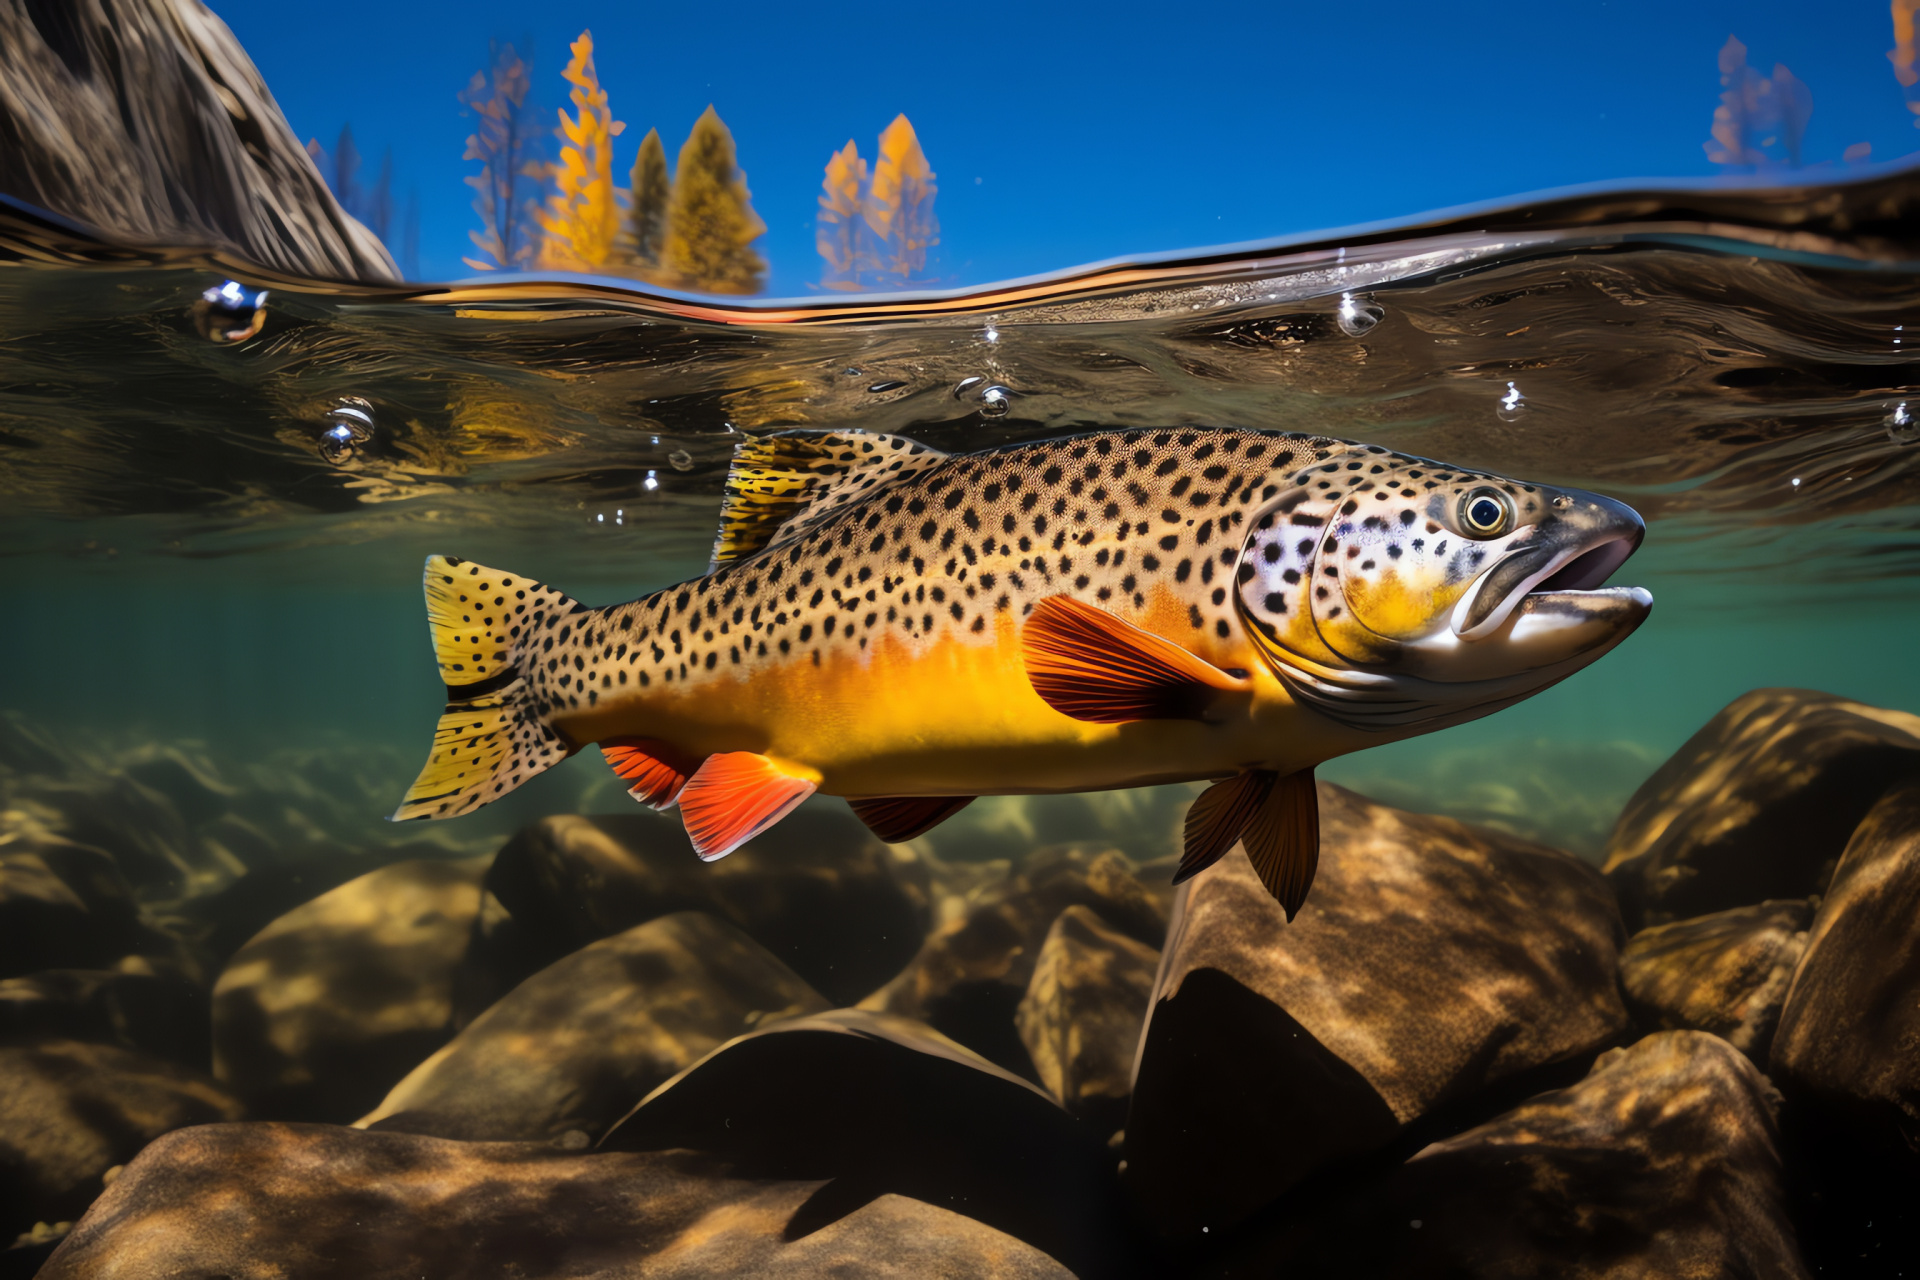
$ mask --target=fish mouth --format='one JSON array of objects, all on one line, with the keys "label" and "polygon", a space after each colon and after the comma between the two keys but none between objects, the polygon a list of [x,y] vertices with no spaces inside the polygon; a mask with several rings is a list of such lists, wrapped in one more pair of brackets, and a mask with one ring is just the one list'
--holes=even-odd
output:
[{"label": "fish mouth", "polygon": [[1566,494],[1573,500],[1570,511],[1541,542],[1518,548],[1482,574],[1453,610],[1452,631],[1462,641],[1477,641],[1497,634],[1514,613],[1530,602],[1546,617],[1545,606],[1555,598],[1595,593],[1641,544],[1646,529],[1638,514],[1624,504],[1593,494]]}]

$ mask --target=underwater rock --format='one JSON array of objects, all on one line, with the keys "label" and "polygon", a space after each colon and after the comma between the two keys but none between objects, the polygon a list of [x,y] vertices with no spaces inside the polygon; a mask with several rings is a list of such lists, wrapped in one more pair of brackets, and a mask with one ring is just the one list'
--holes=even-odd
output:
[{"label": "underwater rock", "polygon": [[927,927],[929,892],[925,869],[908,848],[886,846],[845,810],[824,805],[803,807],[729,856],[709,865],[696,858],[678,818],[644,811],[621,815],[553,816],[522,830],[501,850],[486,878],[486,887],[513,918],[521,955],[545,964],[587,944],[674,911],[706,910],[737,925],[835,1004],[855,1001],[891,977],[913,956]]},{"label": "underwater rock", "polygon": [[1790,1223],[1770,1085],[1753,1064],[1723,1041],[1704,1032],[1663,1032],[1600,1056],[1586,1078],[1568,1088],[1544,1093],[1486,1124],[1428,1146],[1391,1174],[1333,1203],[1316,1200],[1203,1274],[1232,1275],[1447,1277],[1565,1277],[1571,1280],[1731,1276],[1799,1280],[1809,1275]]},{"label": "underwater rock", "polygon": [[451,1036],[451,983],[478,911],[483,858],[458,861],[408,861],[373,871],[322,895],[272,922],[237,952],[215,982],[213,1001],[214,1073],[246,1101],[251,1112],[265,1117],[348,1121],[372,1108],[394,1083]]},{"label": "underwater rock", "polygon": [[1821,893],[1856,825],[1893,781],[1920,772],[1920,718],[1809,690],[1774,688],[1751,691],[1728,705],[1694,735],[1637,790],[1615,825],[1604,868],[1618,895],[1624,919],[1635,929],[1771,899],[1805,898]]},{"label": "underwater rock", "polygon": [[1076,904],[1061,912],[1045,936],[1029,985],[1016,1013],[1016,1026],[1042,1084],[1071,1112],[1106,1133],[1124,1124],[1134,1056],[1160,958],[1159,952],[1110,928],[1091,909]]},{"label": "underwater rock", "polygon": [[1165,935],[1165,916],[1124,857],[1112,849],[1093,852],[1079,846],[1056,846],[1034,851],[1009,879],[982,894],[967,914],[934,930],[908,965],[886,985],[860,1001],[861,1008],[920,1020],[1006,1069],[1032,1078],[1033,1066],[1015,1024],[1015,1015],[1033,976],[1040,949],[1054,920],[1071,905],[1088,907],[1118,933],[1155,948]]},{"label": "underwater rock", "polygon": [[1785,999],[1771,1053],[1771,1073],[1796,1106],[1804,1105],[1857,1134],[1920,1153],[1920,778],[1895,787],[1869,812],[1849,843],[1808,932],[1806,948]]},{"label": "underwater rock", "polygon": [[13,1041],[38,1037],[56,1037],[142,1050],[202,1071],[210,1070],[211,1015],[206,990],[178,977],[150,972],[137,956],[118,970],[54,969],[0,981],[0,1040]]},{"label": "underwater rock", "polygon": [[1291,926],[1238,847],[1183,887],[1143,1040],[1126,1127],[1127,1182],[1150,1222],[1167,1237],[1192,1237],[1239,1221],[1316,1172],[1384,1148],[1411,1122],[1552,1066],[1579,1060],[1610,1044],[1628,1025],[1614,976],[1623,932],[1606,883],[1594,869],[1568,854],[1447,819],[1397,811],[1329,784],[1320,784],[1321,858],[1313,892]]},{"label": "underwater rock", "polygon": [[152,1139],[181,1126],[236,1120],[243,1113],[240,1103],[211,1079],[172,1062],[113,1046],[54,1039],[0,1045],[0,1231],[8,1240],[39,1222],[75,1220],[101,1190],[101,1177],[110,1167],[129,1161]]},{"label": "underwater rock", "polygon": [[475,1143],[311,1125],[244,1124],[203,1127],[163,1138],[136,1158],[73,1230],[41,1273],[45,1280],[157,1280],[181,1275],[374,1280],[416,1280],[422,1276],[511,1276],[534,1280],[592,1276],[609,1280],[687,1280],[715,1276],[763,1276],[794,1280],[926,1277],[935,1280],[1072,1280],[1069,1272],[1045,1254],[957,1212],[893,1194],[822,1214],[820,1182],[751,1180],[706,1157],[690,1153],[587,1154],[531,1143]]},{"label": "underwater rock", "polygon": [[308,277],[393,281],[399,273],[377,238],[341,210],[284,118],[259,74],[227,27],[197,0],[138,0],[114,5],[48,4],[6,0],[0,12],[0,191],[140,246],[207,245],[235,250],[260,265]]},{"label": "underwater rock", "polygon": [[738,1175],[770,1179],[832,1179],[806,1206],[806,1221],[830,1221],[882,1194],[898,1194],[951,1209],[1041,1249],[1079,1276],[1131,1275],[1141,1259],[1117,1195],[1113,1156],[1099,1136],[1040,1091],[921,1024],[895,1017],[845,1009],[781,1022],[723,1045],[647,1098],[601,1140],[602,1151],[697,1150],[728,1162]]},{"label": "underwater rock", "polygon": [[130,891],[111,856],[98,849],[52,837],[34,838],[19,834],[0,840],[0,979],[52,968],[104,968],[150,941]]},{"label": "underwater rock", "polygon": [[1628,1008],[1639,1025],[1648,1031],[1694,1029],[1717,1034],[1764,1066],[1787,989],[1804,948],[1813,906],[1808,900],[1776,900],[1646,929],[1630,938],[1620,957],[1620,979]]},{"label": "underwater rock", "polygon": [[920,838],[940,859],[961,864],[1004,860],[1019,862],[1034,848],[1085,841],[1117,849],[1131,861],[1148,861],[1179,852],[1185,813],[1191,801],[1203,788],[1189,783],[1162,786],[1048,795],[984,796]]},{"label": "underwater rock", "polygon": [[359,1126],[469,1140],[545,1140],[574,1129],[595,1138],[668,1078],[732,1037],[781,1018],[824,1011],[829,1003],[760,945],[731,925],[703,912],[683,912],[654,920],[576,951],[523,982],[404,1078]]}]

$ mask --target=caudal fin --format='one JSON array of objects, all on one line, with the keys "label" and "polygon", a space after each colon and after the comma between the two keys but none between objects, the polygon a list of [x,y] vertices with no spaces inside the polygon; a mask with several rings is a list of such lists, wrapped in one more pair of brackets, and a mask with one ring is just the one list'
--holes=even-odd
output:
[{"label": "caudal fin", "polygon": [[540,716],[529,681],[530,665],[524,656],[555,618],[584,611],[587,607],[537,582],[451,557],[431,556],[426,563],[424,583],[430,631],[447,695],[447,706],[436,727],[429,760],[392,817],[396,820],[456,817],[493,800],[569,756],[572,747]]}]

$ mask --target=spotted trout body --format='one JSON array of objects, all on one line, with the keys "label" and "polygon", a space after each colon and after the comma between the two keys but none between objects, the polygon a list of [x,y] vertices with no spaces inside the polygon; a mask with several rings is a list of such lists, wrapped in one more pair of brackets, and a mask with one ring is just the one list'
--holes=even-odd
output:
[{"label": "spotted trout body", "polygon": [[[1488,712],[1565,676],[1625,636],[1646,612],[1645,593],[1529,590],[1583,562],[1594,586],[1639,542],[1639,520],[1610,500],[1472,473],[1364,445],[1274,432],[1189,429],[1100,433],[952,456],[888,435],[795,433],[748,442],[735,462],[712,572],[629,603],[591,610],[519,576],[439,556],[428,562],[427,596],[449,702],[432,759],[395,817],[447,817],[472,810],[589,743],[598,743],[644,802],[681,806],[702,856],[726,853],[815,791],[847,797],[884,838],[918,833],[977,795],[1084,791],[1201,779],[1232,782],[1237,837],[1283,792],[1297,806],[1301,789],[1272,786],[1336,755]],[[1504,571],[1500,599],[1479,600]]]}]

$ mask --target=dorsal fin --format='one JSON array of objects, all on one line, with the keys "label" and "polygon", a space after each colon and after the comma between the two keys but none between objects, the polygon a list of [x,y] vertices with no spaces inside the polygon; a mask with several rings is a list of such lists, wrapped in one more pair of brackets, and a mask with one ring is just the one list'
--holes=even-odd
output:
[{"label": "dorsal fin", "polygon": [[834,432],[795,431],[751,438],[739,444],[727,478],[720,525],[709,571],[785,541],[870,493],[943,462],[948,455],[902,436],[856,431]]}]

